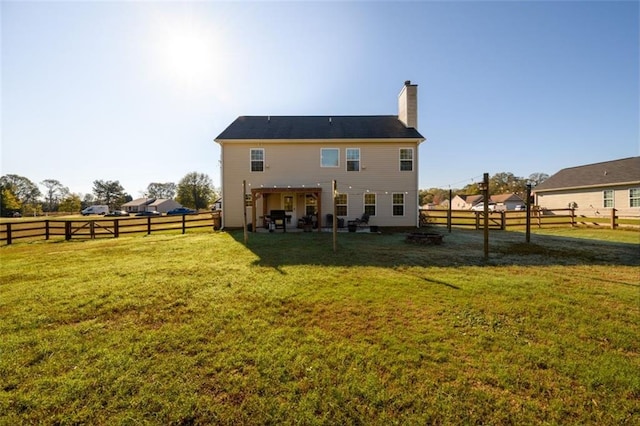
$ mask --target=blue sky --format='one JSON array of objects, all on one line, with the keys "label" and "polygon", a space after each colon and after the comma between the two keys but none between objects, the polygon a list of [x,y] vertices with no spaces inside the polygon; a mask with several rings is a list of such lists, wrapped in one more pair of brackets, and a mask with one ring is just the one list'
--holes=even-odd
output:
[{"label": "blue sky", "polygon": [[239,115],[342,115],[397,114],[397,96],[405,79],[419,85],[419,130],[428,140],[420,146],[420,187],[460,188],[487,173],[509,172],[524,178],[535,172],[553,174],[562,168],[640,155],[639,62],[639,2],[508,2],[152,2],[1,2],[1,174],[20,174],[36,183],[55,178],[75,193],[91,192],[93,180],[119,180],[129,194],[138,198],[150,182],[177,182],[189,171],[206,173],[219,186],[219,147],[212,140]]}]

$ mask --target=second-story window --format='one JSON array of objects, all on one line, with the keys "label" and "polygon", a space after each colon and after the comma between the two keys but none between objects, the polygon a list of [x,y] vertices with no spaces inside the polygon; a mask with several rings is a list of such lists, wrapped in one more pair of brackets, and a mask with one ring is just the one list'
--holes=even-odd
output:
[{"label": "second-story window", "polygon": [[255,149],[251,149],[250,158],[250,166],[252,172],[264,172],[264,148],[257,148]]},{"label": "second-story window", "polygon": [[360,148],[347,148],[346,153],[347,171],[360,171]]},{"label": "second-story window", "polygon": [[339,167],[339,148],[321,148],[321,167]]},{"label": "second-story window", "polygon": [[413,148],[405,148],[400,150],[400,171],[413,171]]}]

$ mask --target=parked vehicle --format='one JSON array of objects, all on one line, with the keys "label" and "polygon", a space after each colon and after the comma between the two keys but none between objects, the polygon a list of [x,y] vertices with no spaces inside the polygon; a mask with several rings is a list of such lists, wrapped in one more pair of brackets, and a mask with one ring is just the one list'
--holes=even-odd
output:
[{"label": "parked vehicle", "polygon": [[127,211],[121,210],[116,210],[108,213],[104,216],[111,217],[115,217],[130,216],[130,215]]},{"label": "parked vehicle", "polygon": [[183,207],[179,207],[171,210],[167,212],[167,215],[176,215],[191,214],[196,213],[196,210],[191,209]]},{"label": "parked vehicle", "polygon": [[[471,208],[471,210],[476,211],[484,211],[484,203],[480,202],[482,203],[477,204]],[[488,209],[491,213],[492,212],[496,210],[496,204],[494,203],[489,203],[488,205]]]},{"label": "parked vehicle", "polygon": [[526,206],[522,205],[516,205],[514,210],[517,211],[522,211],[526,210]]},{"label": "parked vehicle", "polygon": [[156,211],[145,211],[141,212],[139,212],[134,216],[161,216],[161,213]]},{"label": "parked vehicle", "polygon": [[110,208],[106,205],[94,205],[88,207],[81,211],[81,214],[84,216],[93,214],[104,215],[108,213]]}]

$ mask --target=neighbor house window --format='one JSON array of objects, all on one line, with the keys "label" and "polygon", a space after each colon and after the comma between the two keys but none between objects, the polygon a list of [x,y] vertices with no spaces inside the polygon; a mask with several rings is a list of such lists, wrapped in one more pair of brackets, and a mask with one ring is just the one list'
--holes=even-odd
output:
[{"label": "neighbor house window", "polygon": [[640,188],[633,188],[629,189],[629,198],[630,196],[629,205],[631,207],[640,207]]},{"label": "neighbor house window", "polygon": [[339,167],[339,149],[335,148],[321,148],[321,167]]},{"label": "neighbor house window", "polygon": [[338,194],[336,197],[335,201],[336,205],[336,215],[339,216],[346,216],[348,215],[347,206],[347,194]]},{"label": "neighbor house window", "polygon": [[404,214],[404,193],[395,193],[393,194],[392,195],[392,206],[393,216],[403,216]]},{"label": "neighbor house window", "polygon": [[251,165],[251,172],[264,172],[264,149],[260,148],[255,149],[251,149],[250,157]]},{"label": "neighbor house window", "polygon": [[612,190],[604,190],[603,193],[603,207],[606,208],[613,208],[614,206],[614,191]]},{"label": "neighbor house window", "polygon": [[360,171],[360,148],[347,148],[346,153],[347,171]]},{"label": "neighbor house window", "polygon": [[400,149],[400,171],[413,171],[413,148],[406,148],[404,149]]},{"label": "neighbor house window", "polygon": [[376,194],[374,193],[367,193],[365,194],[364,195],[364,213],[369,215],[371,216],[375,216],[376,214]]}]

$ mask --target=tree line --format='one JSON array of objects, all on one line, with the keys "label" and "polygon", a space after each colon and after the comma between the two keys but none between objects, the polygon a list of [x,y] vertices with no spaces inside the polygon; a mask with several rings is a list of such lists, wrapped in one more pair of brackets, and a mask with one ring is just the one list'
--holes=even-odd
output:
[{"label": "tree line", "polygon": [[[489,177],[489,194],[502,194],[513,193],[524,199],[526,198],[526,185],[531,183],[533,187],[540,184],[550,177],[548,174],[536,172],[532,174],[527,178],[518,177],[509,172],[500,172]],[[436,188],[429,188],[431,189],[420,190],[419,195],[420,205],[431,204],[439,204],[445,201],[449,200],[450,189]],[[452,197],[459,195],[476,195],[481,194],[480,186],[480,182],[472,182],[461,188],[455,189],[451,189]]]},{"label": "tree line", "polygon": [[[78,212],[90,205],[99,204],[108,205],[111,210],[119,209],[124,203],[134,200],[132,196],[126,192],[118,180],[93,180],[92,192],[84,195],[72,192],[57,179],[46,179],[39,183],[40,187],[26,177],[14,174],[8,174],[0,177],[0,216],[13,216],[19,214],[27,216],[39,215],[48,212]],[[172,182],[151,182],[142,196],[148,198],[174,199],[184,206],[195,209],[207,209],[219,196],[209,176],[203,173],[195,172],[189,172],[177,184]]]}]

